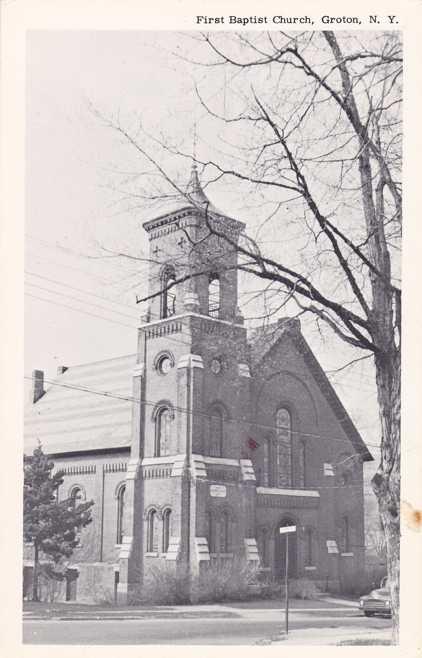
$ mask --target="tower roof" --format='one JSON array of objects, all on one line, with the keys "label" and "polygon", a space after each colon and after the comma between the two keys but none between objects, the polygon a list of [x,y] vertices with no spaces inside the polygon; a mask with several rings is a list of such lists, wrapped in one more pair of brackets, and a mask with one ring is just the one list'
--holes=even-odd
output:
[{"label": "tower roof", "polygon": [[196,162],[194,161],[192,165],[190,179],[186,189],[187,202],[191,202],[194,207],[200,206],[201,207],[208,208],[209,211],[220,215],[224,214],[213,206],[203,189],[199,177]]},{"label": "tower roof", "polygon": [[143,228],[148,232],[170,222],[174,221],[180,217],[180,213],[186,212],[188,214],[194,210],[198,211],[209,212],[213,217],[224,218],[225,222],[230,224],[232,228],[238,233],[244,228],[245,224],[228,216],[214,206],[207,196],[200,181],[196,161],[193,161],[190,178],[188,183],[183,192],[175,196],[165,204],[170,207],[167,211],[154,218],[143,223]]}]

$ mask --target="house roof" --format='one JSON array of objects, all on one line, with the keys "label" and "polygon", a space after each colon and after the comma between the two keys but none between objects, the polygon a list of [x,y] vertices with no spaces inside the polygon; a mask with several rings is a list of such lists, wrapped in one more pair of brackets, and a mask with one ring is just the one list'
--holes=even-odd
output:
[{"label": "house roof", "polygon": [[258,329],[250,333],[249,338],[251,368],[253,372],[273,347],[288,336],[293,342],[300,353],[341,426],[356,450],[360,455],[363,461],[372,461],[373,458],[366,445],[351,419],[332,385],[300,331],[300,321],[292,318],[283,318],[277,322]]},{"label": "house roof", "polygon": [[24,446],[25,452],[32,452],[40,440],[44,453],[57,454],[105,449],[129,448],[131,443],[132,389],[132,372],[137,356],[133,354],[108,360],[70,367],[62,374],[47,384],[45,393],[36,403],[27,408],[25,415],[25,425]]}]

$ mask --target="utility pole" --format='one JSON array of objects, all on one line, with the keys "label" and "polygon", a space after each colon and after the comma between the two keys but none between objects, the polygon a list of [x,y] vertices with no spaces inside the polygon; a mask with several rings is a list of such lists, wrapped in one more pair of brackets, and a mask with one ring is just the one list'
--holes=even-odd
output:
[{"label": "utility pole", "polygon": [[286,534],[286,542],[285,565],[284,594],[285,625],[285,634],[288,635],[289,623],[289,535],[296,531],[296,526],[285,526],[279,528],[279,534]]}]

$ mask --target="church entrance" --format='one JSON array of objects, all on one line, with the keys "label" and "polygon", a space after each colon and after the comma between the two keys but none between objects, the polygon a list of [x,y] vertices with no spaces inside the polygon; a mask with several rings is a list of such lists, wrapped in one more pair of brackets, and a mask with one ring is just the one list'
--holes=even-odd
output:
[{"label": "church entrance", "polygon": [[[290,517],[283,517],[283,518],[276,528],[275,542],[274,569],[276,578],[281,579],[285,577],[286,559],[286,541],[287,534],[279,534],[279,528],[287,526],[296,525],[296,521]],[[289,534],[289,547],[289,578],[297,578],[297,532]]]}]

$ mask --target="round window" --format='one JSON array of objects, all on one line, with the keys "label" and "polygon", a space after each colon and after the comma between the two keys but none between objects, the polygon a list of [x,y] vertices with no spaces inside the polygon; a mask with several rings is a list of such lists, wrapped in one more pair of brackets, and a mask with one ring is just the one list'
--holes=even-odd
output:
[{"label": "round window", "polygon": [[159,361],[158,366],[159,373],[166,374],[170,371],[172,367],[172,363],[170,358],[167,356],[163,356]]}]

